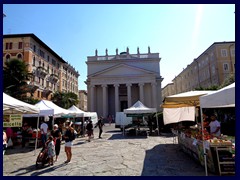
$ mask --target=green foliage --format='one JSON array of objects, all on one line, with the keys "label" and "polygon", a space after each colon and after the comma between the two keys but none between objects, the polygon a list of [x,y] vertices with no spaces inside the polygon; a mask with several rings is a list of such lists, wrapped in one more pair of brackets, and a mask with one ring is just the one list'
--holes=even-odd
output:
[{"label": "green foliage", "polygon": [[24,61],[17,59],[11,59],[5,63],[5,67],[3,69],[3,91],[11,96],[21,100],[22,97],[25,93],[26,95],[26,89],[27,81],[31,79],[32,74],[28,72],[27,65]]},{"label": "green foliage", "polygon": [[74,93],[70,92],[66,93],[60,92],[58,91],[53,94],[52,101],[59,106],[66,109],[70,108],[73,105],[77,105],[78,103],[78,96]]},{"label": "green foliage", "polygon": [[233,74],[231,73],[224,81],[219,88],[220,89],[229,85],[235,82],[235,78]]}]

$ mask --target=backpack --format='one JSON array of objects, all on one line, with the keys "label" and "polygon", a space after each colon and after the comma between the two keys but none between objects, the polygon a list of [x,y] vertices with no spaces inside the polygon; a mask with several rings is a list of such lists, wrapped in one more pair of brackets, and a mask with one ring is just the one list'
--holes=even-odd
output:
[{"label": "backpack", "polygon": [[72,135],[71,139],[74,140],[75,140],[75,139],[77,135],[76,131],[74,129],[74,133],[72,133]]}]

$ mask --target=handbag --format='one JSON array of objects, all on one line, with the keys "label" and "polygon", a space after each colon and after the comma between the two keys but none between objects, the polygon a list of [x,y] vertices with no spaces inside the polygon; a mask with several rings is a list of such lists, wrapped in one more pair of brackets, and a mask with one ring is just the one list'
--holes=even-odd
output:
[{"label": "handbag", "polygon": [[8,142],[7,147],[9,147],[13,146],[13,143],[11,138],[9,138]]}]

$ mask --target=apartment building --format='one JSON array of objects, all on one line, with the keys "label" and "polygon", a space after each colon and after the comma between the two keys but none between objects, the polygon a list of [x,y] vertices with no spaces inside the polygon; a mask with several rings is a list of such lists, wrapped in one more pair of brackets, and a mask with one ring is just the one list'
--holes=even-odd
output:
[{"label": "apartment building", "polygon": [[[210,87],[214,85],[218,86],[222,84],[226,78],[227,78],[231,75],[235,76],[235,42],[233,41],[227,42],[215,42],[203,52],[200,56],[193,60],[194,61],[181,71],[172,81],[174,84],[175,92],[176,94],[193,90],[200,87],[205,88]],[[168,91],[168,87],[164,87],[164,91]]]},{"label": "apartment building", "polygon": [[64,60],[48,46],[35,35],[33,34],[11,34],[7,35],[3,35],[3,67],[6,61],[15,58],[25,61],[28,66],[28,71],[32,73],[33,77],[29,83],[28,87],[30,94],[28,95],[33,94],[33,97],[37,99],[51,99],[53,93],[57,91],[64,92],[72,92],[78,95],[78,79],[79,75],[78,71]]}]

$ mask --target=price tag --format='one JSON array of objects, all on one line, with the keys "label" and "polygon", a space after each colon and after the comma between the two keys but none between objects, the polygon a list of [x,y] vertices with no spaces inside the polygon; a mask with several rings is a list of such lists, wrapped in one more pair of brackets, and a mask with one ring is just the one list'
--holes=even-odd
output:
[{"label": "price tag", "polygon": [[210,150],[210,143],[208,141],[204,141],[204,147],[209,150]]},{"label": "price tag", "polygon": [[194,139],[193,143],[192,143],[195,147],[197,144],[197,139]]}]

